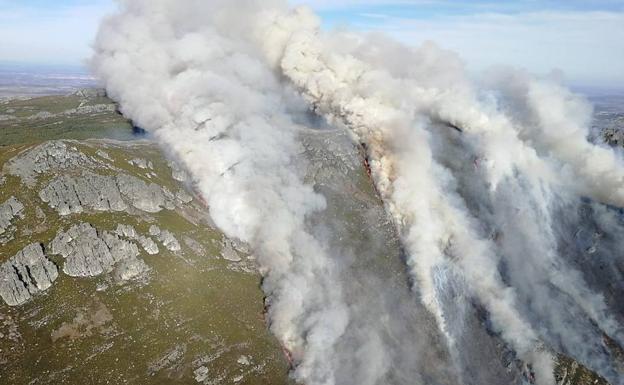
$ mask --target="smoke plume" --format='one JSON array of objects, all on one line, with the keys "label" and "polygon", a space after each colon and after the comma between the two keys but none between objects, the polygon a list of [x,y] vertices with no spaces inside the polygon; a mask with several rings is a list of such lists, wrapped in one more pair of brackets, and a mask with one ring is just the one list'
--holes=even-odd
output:
[{"label": "smoke plume", "polygon": [[[624,384],[612,354],[602,344],[605,336],[623,346],[622,311],[592,277],[582,272],[585,249],[579,243],[579,227],[590,234],[622,231],[622,225],[611,206],[624,207],[624,168],[615,152],[587,141],[592,109],[586,101],[554,82],[510,69],[498,69],[476,81],[468,78],[458,57],[429,43],[417,48],[406,47],[380,36],[364,36],[347,32],[322,32],[319,19],[307,8],[289,9],[285,1],[123,0],[119,12],[103,22],[96,42],[93,66],[126,117],[151,132],[188,169],[210,209],[211,218],[226,235],[249,243],[257,254],[268,302],[271,330],[294,356],[294,378],[309,385],[332,384],[483,383],[469,351],[477,327],[502,340],[539,384],[554,384],[555,353],[570,355],[616,384]],[[321,214],[329,202],[304,181],[305,170],[298,166],[309,110],[324,118],[331,127],[349,132],[353,141],[365,149],[373,180],[405,248],[405,267],[412,279],[412,292],[404,293],[373,270],[357,274],[346,249],[315,229],[308,219]],[[487,326],[477,325],[470,313],[482,308]],[[621,245],[615,240],[601,252],[614,254]],[[350,275],[363,287],[375,295],[355,290]],[[406,318],[388,321],[389,311]],[[439,354],[431,352],[435,343],[443,345]],[[429,313],[438,327],[429,328]],[[438,369],[426,368],[436,359]]]}]

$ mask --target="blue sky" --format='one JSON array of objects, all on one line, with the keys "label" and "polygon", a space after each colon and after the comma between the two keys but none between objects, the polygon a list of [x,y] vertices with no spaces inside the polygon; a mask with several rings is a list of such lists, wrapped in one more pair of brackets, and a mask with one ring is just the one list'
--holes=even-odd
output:
[{"label": "blue sky", "polygon": [[610,12],[624,12],[624,0],[520,0],[476,1],[441,0],[375,1],[320,1],[293,0],[292,3],[305,4],[311,4],[322,13],[327,22],[335,24],[346,23],[361,23],[366,24],[371,22],[370,18],[393,17],[416,19],[441,19],[451,16],[463,16],[479,14],[496,13],[511,15],[519,15],[524,13],[549,11],[554,12],[593,12],[597,11]]},{"label": "blue sky", "polygon": [[[474,1],[436,0],[290,0],[294,4],[308,4],[320,13],[327,28],[347,27],[363,31],[379,31],[391,35],[408,44],[417,45],[429,39],[460,54],[470,70],[478,71],[493,65],[510,64],[542,75],[554,69],[564,71],[570,83],[581,85],[613,86],[624,87],[624,0],[478,0]],[[78,65],[90,54],[89,44],[95,33],[100,18],[114,9],[113,0],[0,0],[0,62],[42,63]]]}]

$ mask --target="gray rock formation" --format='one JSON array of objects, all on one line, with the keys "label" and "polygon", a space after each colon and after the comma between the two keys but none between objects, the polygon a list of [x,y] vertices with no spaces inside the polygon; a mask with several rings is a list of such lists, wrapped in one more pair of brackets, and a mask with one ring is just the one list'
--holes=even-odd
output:
[{"label": "gray rock formation", "polygon": [[28,117],[27,119],[30,120],[40,120],[53,118],[56,115],[46,111],[41,111],[37,113]]},{"label": "gray rock formation", "polygon": [[119,174],[115,177],[95,174],[91,172],[86,172],[79,176],[60,176],[52,180],[39,193],[40,198],[47,203],[61,215],[68,215],[82,212],[86,209],[98,211],[124,211],[130,205],[140,210],[151,213],[159,212],[164,209],[175,210],[174,202],[176,198],[171,192],[154,183],[148,184],[139,178],[125,174]]},{"label": "gray rock formation", "polygon": [[149,234],[157,238],[168,250],[173,252],[181,250],[181,245],[175,237],[170,231],[160,229],[157,225],[152,225],[149,229]]},{"label": "gray rock formation", "polygon": [[138,233],[133,226],[127,225],[119,224],[115,232],[117,235],[131,239],[137,241],[148,254],[154,255],[159,253],[159,249],[156,243],[149,237],[144,236]]},{"label": "gray rock formation", "polygon": [[87,167],[95,167],[97,163],[74,147],[68,146],[64,141],[49,141],[26,151],[22,153],[8,162],[5,167],[10,174],[21,177],[23,182],[29,185],[34,185],[37,175],[44,173],[52,169],[57,169],[68,170]]},{"label": "gray rock formation", "polygon": [[157,244],[156,243],[152,238],[141,235],[137,237],[137,240],[145,252],[149,254],[150,255],[155,255],[159,253],[160,251]]},{"label": "gray rock formation", "polygon": [[0,266],[0,295],[7,304],[11,306],[21,305],[31,299],[33,295],[41,291],[47,290],[58,277],[58,270],[55,264],[44,256],[42,245],[34,243],[25,248],[6,262]]},{"label": "gray rock formation", "polygon": [[142,276],[150,270],[149,266],[142,260],[137,258],[132,258],[123,260],[115,267],[114,272],[115,279],[119,281],[128,281]]},{"label": "gray rock formation", "polygon": [[148,169],[153,170],[153,164],[152,162],[142,158],[135,158],[129,161],[128,162],[128,163],[141,169]]},{"label": "gray rock formation", "polygon": [[17,217],[23,217],[24,207],[22,203],[18,201],[15,197],[11,197],[5,202],[0,205],[0,234],[4,234],[11,225],[13,220]]},{"label": "gray rock formation", "polygon": [[186,204],[186,203],[190,203],[193,199],[193,197],[183,190],[179,190],[176,194],[176,197],[179,202]]},{"label": "gray rock formation", "polygon": [[91,225],[86,223],[82,223],[72,227],[66,232],[59,232],[50,245],[50,254],[63,256],[65,260],[63,271],[68,275],[75,277],[91,277],[111,272],[116,264],[123,262],[132,265],[129,261],[136,259],[139,254],[137,244],[121,239],[118,235],[105,231],[101,232]]},{"label": "gray rock formation", "polygon": [[100,97],[107,97],[105,89],[99,88],[88,88],[84,89],[78,90],[73,94],[81,98],[90,99]]},{"label": "gray rock formation", "polygon": [[181,250],[181,246],[180,244],[173,234],[167,230],[162,230],[158,238],[165,247],[170,251],[175,252]]},{"label": "gray rock formation", "polygon": [[154,225],[151,225],[149,229],[149,234],[152,236],[158,236],[161,234],[161,230],[158,226]]},{"label": "gray rock formation", "polygon": [[136,230],[133,226],[129,225],[119,224],[118,225],[115,231],[117,235],[131,239],[135,239],[136,238],[138,234]]},{"label": "gray rock formation", "polygon": [[123,200],[116,182],[115,178],[110,176],[104,176],[88,172],[79,177],[61,176],[54,179],[39,193],[41,199],[63,216],[83,212],[85,208],[98,211],[122,211],[128,208]]},{"label": "gray rock formation", "polygon": [[173,179],[174,179],[181,182],[185,182],[189,180],[190,179],[188,173],[180,167],[180,165],[175,162],[169,160],[168,164],[172,171],[172,175]]},{"label": "gray rock formation", "polygon": [[229,240],[233,248],[238,252],[244,254],[250,254],[252,250],[251,249],[250,245],[235,238]]},{"label": "gray rock formation", "polygon": [[[64,171],[84,170],[81,175],[60,175],[48,183],[40,192],[39,197],[62,215],[81,213],[86,209],[98,211],[122,211],[127,209],[129,205],[146,212],[155,213],[165,209],[174,210],[176,202],[188,203],[192,198],[185,193],[174,194],[169,190],[154,183],[147,183],[141,179],[127,174],[109,175],[100,175],[84,169],[111,168],[106,162],[89,157],[77,149],[62,141],[50,141],[26,151],[12,159],[5,166],[8,173],[21,177],[23,182],[30,186],[34,186],[37,176],[51,170]],[[153,168],[153,162],[138,158],[130,161],[142,168]],[[110,156],[102,151],[97,153],[100,157],[109,160]]]},{"label": "gray rock formation", "polygon": [[169,210],[174,210],[176,206],[175,203],[178,203],[177,196],[172,192],[165,186],[163,186],[162,189],[163,194],[165,197],[165,202],[164,207]]},{"label": "gray rock formation", "polygon": [[149,184],[138,178],[125,174],[120,174],[116,177],[119,190],[131,203],[134,207],[145,212],[154,213],[160,212],[164,208],[171,209],[175,208],[171,200],[166,197],[162,188],[158,185],[154,183]]},{"label": "gray rock formation", "polygon": [[[76,108],[73,108],[62,112],[62,115],[68,116],[75,115],[89,115],[102,113],[107,112],[114,112],[117,110],[117,106],[112,104],[96,104],[94,105],[83,105]],[[52,115],[52,117],[59,116],[58,115]]]},{"label": "gray rock formation", "polygon": [[233,262],[240,262],[242,259],[234,249],[231,243],[228,239],[224,239],[224,245],[221,251],[221,256],[226,260]]},{"label": "gray rock formation", "polygon": [[115,112],[117,110],[117,106],[113,104],[100,104],[84,105],[85,101],[84,100],[82,104],[75,108],[68,109],[59,113],[52,113],[48,111],[40,111],[37,113],[27,117],[26,119],[31,121],[44,120],[55,118],[64,117],[64,118],[71,117],[77,115],[93,115],[98,114]]},{"label": "gray rock formation", "polygon": [[155,255],[159,253],[159,249],[157,245],[151,238],[143,236],[138,236],[136,240],[137,240],[142,247],[147,253],[151,255]]}]

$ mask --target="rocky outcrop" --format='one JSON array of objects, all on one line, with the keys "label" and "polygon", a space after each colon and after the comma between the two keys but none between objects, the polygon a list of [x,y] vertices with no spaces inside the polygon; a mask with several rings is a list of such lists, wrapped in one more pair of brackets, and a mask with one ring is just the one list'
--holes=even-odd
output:
[{"label": "rocky outcrop", "polygon": [[186,204],[186,203],[190,203],[193,199],[193,197],[185,191],[181,189],[176,193],[176,197],[179,202]]},{"label": "rocky outcrop", "polygon": [[148,254],[153,255],[158,254],[159,250],[157,244],[149,237],[139,234],[133,226],[127,225],[119,224],[115,232],[118,235],[129,239],[136,240]]},{"label": "rocky outcrop", "polygon": [[115,233],[120,236],[123,237],[131,239],[135,239],[136,238],[138,234],[136,230],[133,226],[130,225],[118,224],[117,229],[116,227]]},{"label": "rocky outcrop", "polygon": [[41,111],[37,113],[28,117],[27,119],[30,120],[41,120],[53,118],[56,115],[46,111]]},{"label": "rocky outcrop", "polygon": [[[93,105],[83,105],[76,108],[71,109],[63,111],[62,115],[68,116],[75,115],[87,115],[103,113],[108,112],[114,112],[117,110],[117,106],[112,104],[95,104]],[[58,116],[59,114],[51,116],[54,117]]]},{"label": "rocky outcrop", "polygon": [[159,239],[162,243],[168,250],[173,252],[181,250],[181,247],[179,242],[172,233],[167,230],[163,230],[160,235]]},{"label": "rocky outcrop", "polygon": [[149,229],[149,234],[152,236],[159,236],[161,232],[161,230],[158,226],[154,225],[151,225]]},{"label": "rocky outcrop", "polygon": [[5,202],[0,205],[0,235],[5,233],[12,223],[15,218],[19,218],[23,216],[24,207],[22,203],[18,201],[15,197],[11,197]]},{"label": "rocky outcrop", "polygon": [[81,105],[77,107],[66,110],[60,113],[52,113],[48,111],[42,111],[30,116],[26,119],[33,121],[40,120],[44,120],[62,117],[70,117],[76,115],[90,115],[115,112],[117,110],[117,106],[112,104],[96,104],[92,105]]},{"label": "rocky outcrop", "polygon": [[152,162],[142,158],[135,158],[127,162],[130,164],[144,170],[148,169],[153,170],[153,164]]},{"label": "rocky outcrop", "polygon": [[174,234],[167,230],[161,230],[158,226],[152,225],[149,230],[150,235],[155,236],[163,245],[166,248],[170,251],[175,252],[181,250],[181,246],[179,242],[174,235]]},{"label": "rocky outcrop", "polygon": [[37,176],[53,169],[69,170],[87,167],[93,167],[97,165],[95,161],[74,147],[68,145],[62,141],[50,141],[35,147],[25,152],[10,160],[5,166],[8,173],[22,178],[22,181],[28,185],[34,185]]},{"label": "rocky outcrop", "polygon": [[77,96],[81,98],[90,99],[101,97],[106,97],[106,90],[102,88],[87,88],[85,89],[81,89],[76,91],[73,95]]},{"label": "rocky outcrop", "polygon": [[[92,277],[111,272],[117,280],[125,281],[142,276],[151,269],[143,260],[138,258],[139,252],[136,244],[121,237],[137,240],[148,254],[158,254],[158,246],[151,238],[138,234],[132,226],[120,224],[115,232],[99,231],[89,223],[79,223],[65,232],[59,232],[51,242],[49,253],[53,255],[61,255],[64,259],[63,273],[73,277]],[[44,255],[43,247],[37,243],[33,243],[0,266],[0,296],[8,305],[13,306],[24,304],[37,292],[47,290],[58,277],[58,267]],[[165,231],[161,233],[167,247],[174,249],[177,242],[171,233]]]},{"label": "rocky outcrop", "polygon": [[[103,211],[124,211],[130,206],[149,213],[156,213],[164,209],[173,210],[177,204],[189,203],[193,198],[187,193],[181,190],[175,194],[155,183],[149,183],[135,176],[123,173],[112,175],[103,175],[96,173],[98,169],[115,169],[110,163],[110,156],[101,150],[96,158],[88,156],[76,148],[63,141],[51,141],[32,148],[13,158],[4,167],[9,174],[18,176],[29,186],[34,186],[39,175],[52,171],[61,171],[63,175],[56,175],[39,193],[40,198],[63,216],[82,212],[86,210]],[[151,161],[136,157],[129,162],[142,169],[153,169],[154,165]]]},{"label": "rocky outcrop", "polygon": [[189,180],[190,179],[188,173],[181,168],[180,165],[175,162],[169,161],[168,164],[171,169],[173,179],[174,179],[181,182],[185,182]]},{"label": "rocky outcrop", "polygon": [[233,262],[240,262],[242,259],[234,249],[231,242],[227,239],[224,239],[224,244],[221,253],[222,258],[228,261]]},{"label": "rocky outcrop", "polygon": [[119,281],[128,281],[142,276],[151,269],[149,267],[143,260],[136,258],[132,258],[123,260],[116,266],[113,273],[115,278]]},{"label": "rocky outcrop", "polygon": [[86,173],[79,177],[61,176],[54,179],[39,193],[40,198],[60,214],[64,216],[83,212],[85,208],[98,211],[122,211],[128,208],[123,200],[118,186],[114,177],[100,175],[92,173]]},{"label": "rocky outcrop", "polygon": [[147,183],[140,179],[126,174],[119,174],[116,178],[119,190],[131,203],[134,207],[145,212],[154,213],[160,212],[164,208],[171,210],[175,208],[171,198],[166,196],[164,190],[158,185],[154,183]]},{"label": "rocky outcrop", "polygon": [[106,231],[99,231],[89,223],[82,223],[72,227],[66,232],[59,232],[51,243],[50,252],[54,255],[62,255],[65,259],[63,270],[67,275],[75,277],[91,277],[111,272],[117,264],[135,269],[141,265],[141,272],[147,271],[147,265],[133,261],[140,255],[136,244],[122,239],[117,235]]},{"label": "rocky outcrop", "polygon": [[171,210],[175,209],[176,196],[154,183],[149,184],[136,177],[125,174],[119,174],[115,176],[108,176],[100,175],[86,171],[83,175],[75,177],[65,175],[57,177],[48,183],[39,193],[40,198],[63,216],[82,212],[86,209],[98,211],[125,211],[129,205],[146,212],[155,213],[167,209]]},{"label": "rocky outcrop", "polygon": [[144,250],[149,254],[151,255],[155,255],[159,253],[159,249],[157,245],[151,238],[139,235],[136,239]]},{"label": "rocky outcrop", "polygon": [[55,264],[45,257],[41,244],[33,243],[22,250],[6,262],[0,266],[0,295],[7,304],[11,306],[21,305],[31,299],[33,295],[39,292],[47,290],[58,277],[58,270]]}]

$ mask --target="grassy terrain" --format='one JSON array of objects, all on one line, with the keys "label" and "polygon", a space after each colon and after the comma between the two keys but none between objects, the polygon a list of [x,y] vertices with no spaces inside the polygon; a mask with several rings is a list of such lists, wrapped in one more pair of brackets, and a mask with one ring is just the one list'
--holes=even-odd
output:
[{"label": "grassy terrain", "polygon": [[115,111],[109,111],[93,113],[80,113],[66,114],[64,113],[80,107],[97,106],[115,106],[111,100],[103,96],[83,97],[76,95],[66,96],[48,96],[30,99],[14,99],[0,103],[0,116],[6,117],[0,120],[0,147],[22,143],[33,143],[55,139],[75,139],[82,140],[92,138],[109,138],[121,140],[129,140],[133,139],[132,125],[121,115]]},{"label": "grassy terrain", "polygon": [[[90,223],[100,230],[114,230],[119,223],[132,225],[144,236],[152,224],[172,232],[182,245],[182,251],[173,253],[159,243],[160,254],[150,256],[141,249],[141,257],[151,269],[147,277],[121,285],[109,274],[93,278],[73,278],[61,273],[50,289],[34,296],[25,306],[9,307],[0,300],[0,384],[105,384],[197,384],[196,376],[207,384],[288,384],[288,364],[278,343],[268,330],[264,317],[263,294],[260,288],[260,277],[245,254],[241,263],[229,262],[220,257],[224,236],[211,226],[207,211],[197,199],[174,210],[150,214],[139,212],[107,213],[91,212],[61,217],[37,196],[43,184],[54,176],[48,174],[39,177],[36,187],[28,188],[15,176],[5,175],[0,188],[0,204],[13,195],[25,205],[25,218],[15,221],[15,239],[0,246],[0,264],[30,243],[37,242],[47,245],[58,232],[82,221]],[[82,105],[111,104],[110,100],[99,97],[87,100],[77,95],[12,101],[0,105],[0,116],[9,114],[17,118],[0,122],[0,167],[10,159],[37,144],[50,139],[81,139],[70,144],[95,159],[97,150],[104,150],[112,159],[109,163],[121,171],[93,170],[102,174],[123,172],[166,187],[174,193],[187,187],[173,179],[165,158],[156,145],[147,141],[133,141],[131,125],[115,112],[76,115],[41,119],[28,119],[42,111],[59,114]],[[152,161],[155,170],[143,170],[127,162],[137,157]],[[199,253],[184,242],[185,237],[191,238],[203,249]],[[50,257],[62,271],[63,257]],[[81,170],[67,170],[72,174]]]}]

